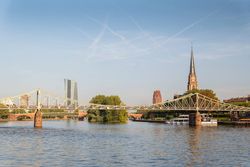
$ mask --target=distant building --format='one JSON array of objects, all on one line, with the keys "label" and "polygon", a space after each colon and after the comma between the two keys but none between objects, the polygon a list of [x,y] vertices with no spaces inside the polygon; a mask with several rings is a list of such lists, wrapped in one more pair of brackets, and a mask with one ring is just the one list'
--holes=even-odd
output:
[{"label": "distant building", "polygon": [[29,96],[28,95],[24,95],[20,97],[20,107],[24,108],[28,108],[29,104]]},{"label": "distant building", "polygon": [[225,100],[222,101],[226,103],[240,102],[250,102],[250,95],[246,96],[248,97],[238,97]]},{"label": "distant building", "polygon": [[160,90],[155,90],[153,94],[153,104],[162,103],[162,98]]},{"label": "distant building", "polygon": [[190,71],[188,77],[188,82],[187,89],[188,91],[196,89],[198,89],[198,83],[195,69],[195,65],[193,52],[193,48],[191,46],[191,52],[190,67]]},{"label": "distant building", "polygon": [[66,106],[70,106],[77,107],[78,105],[78,93],[77,82],[72,80],[64,79],[64,83],[65,97],[65,104]]},{"label": "distant building", "polygon": [[4,99],[0,101],[1,104],[8,106],[13,106],[14,104],[14,103],[11,98],[6,98],[8,99]]}]

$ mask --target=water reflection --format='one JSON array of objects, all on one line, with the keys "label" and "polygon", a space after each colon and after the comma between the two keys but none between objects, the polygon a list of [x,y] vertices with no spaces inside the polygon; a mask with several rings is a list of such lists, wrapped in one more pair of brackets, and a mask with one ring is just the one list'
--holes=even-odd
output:
[{"label": "water reflection", "polygon": [[43,125],[43,129],[33,129],[33,122],[16,122],[0,123],[0,139],[1,143],[0,156],[0,161],[2,166],[109,166],[191,166],[245,166],[249,163],[249,154],[250,128],[243,128],[241,129],[224,127],[212,128],[181,126],[170,126],[163,124],[157,124],[128,122],[128,124],[116,125],[90,124],[86,122],[70,121],[44,121]]},{"label": "water reflection", "polygon": [[200,138],[201,132],[201,126],[196,126],[198,127],[190,127],[190,135],[188,137],[189,151],[190,154],[188,154],[189,161],[188,159],[187,164],[186,166],[190,166],[190,167],[194,166],[198,164],[202,164],[202,159],[201,155],[202,153],[200,149],[200,140],[201,136]]}]

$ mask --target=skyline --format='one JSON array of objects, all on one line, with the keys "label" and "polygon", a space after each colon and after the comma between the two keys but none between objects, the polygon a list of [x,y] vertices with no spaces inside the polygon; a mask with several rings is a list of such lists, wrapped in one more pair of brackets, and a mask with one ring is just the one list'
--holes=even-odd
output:
[{"label": "skyline", "polygon": [[250,2],[244,1],[190,1],[186,2],[178,1],[157,1],[158,3],[151,1],[129,1],[117,2],[113,0],[99,1],[59,1],[28,1],[21,2],[15,1],[0,1],[0,48],[2,77],[5,81],[1,85],[0,97],[9,96],[28,91],[38,87],[55,92],[63,96],[63,78],[77,80],[79,87],[79,96],[80,104],[86,104],[95,94],[119,95],[127,105],[151,104],[153,91],[157,89],[161,90],[163,100],[170,99],[175,94],[181,94],[186,90],[189,68],[190,51],[191,41],[193,45],[199,88],[213,89],[221,99],[237,96],[244,96],[250,93],[250,80],[247,76],[247,67],[250,61],[250,48],[248,44],[250,40]]}]

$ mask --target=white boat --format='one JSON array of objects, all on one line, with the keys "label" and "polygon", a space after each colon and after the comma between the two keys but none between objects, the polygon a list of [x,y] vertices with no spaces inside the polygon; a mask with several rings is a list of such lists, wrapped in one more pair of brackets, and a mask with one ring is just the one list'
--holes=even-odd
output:
[{"label": "white boat", "polygon": [[217,126],[218,124],[217,120],[212,118],[212,117],[207,114],[201,114],[201,125],[204,126]]},{"label": "white boat", "polygon": [[180,115],[179,117],[171,119],[170,121],[166,121],[166,124],[181,125],[188,125],[189,123],[189,115]]},{"label": "white boat", "polygon": [[[171,119],[170,121],[166,121],[166,124],[181,125],[188,125],[189,123],[189,115],[180,115],[179,117]],[[216,126],[218,125],[217,120],[212,118],[209,114],[201,114],[201,125],[204,126]]]}]

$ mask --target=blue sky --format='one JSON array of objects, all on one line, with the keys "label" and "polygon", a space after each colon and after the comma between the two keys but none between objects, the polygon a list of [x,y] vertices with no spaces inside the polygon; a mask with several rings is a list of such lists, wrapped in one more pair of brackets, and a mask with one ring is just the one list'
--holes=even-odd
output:
[{"label": "blue sky", "polygon": [[250,61],[250,2],[246,0],[212,0],[208,1],[202,0],[128,0],[124,1],[112,0],[71,0],[67,1],[57,0],[27,0],[23,1],[17,0],[0,1],[0,64],[2,81],[1,86],[0,97],[9,96],[28,91],[39,87],[63,96],[63,78],[70,78],[78,82],[80,100],[82,105],[88,103],[89,99],[96,94],[119,95],[125,103],[130,105],[141,104],[150,104],[152,100],[152,94],[155,89],[160,89],[165,100],[171,98],[176,93],[183,93],[186,89],[189,64],[191,42],[193,43],[199,86],[201,88],[209,88],[214,90],[221,99],[237,96],[244,96],[250,94],[250,78],[248,72]]}]

